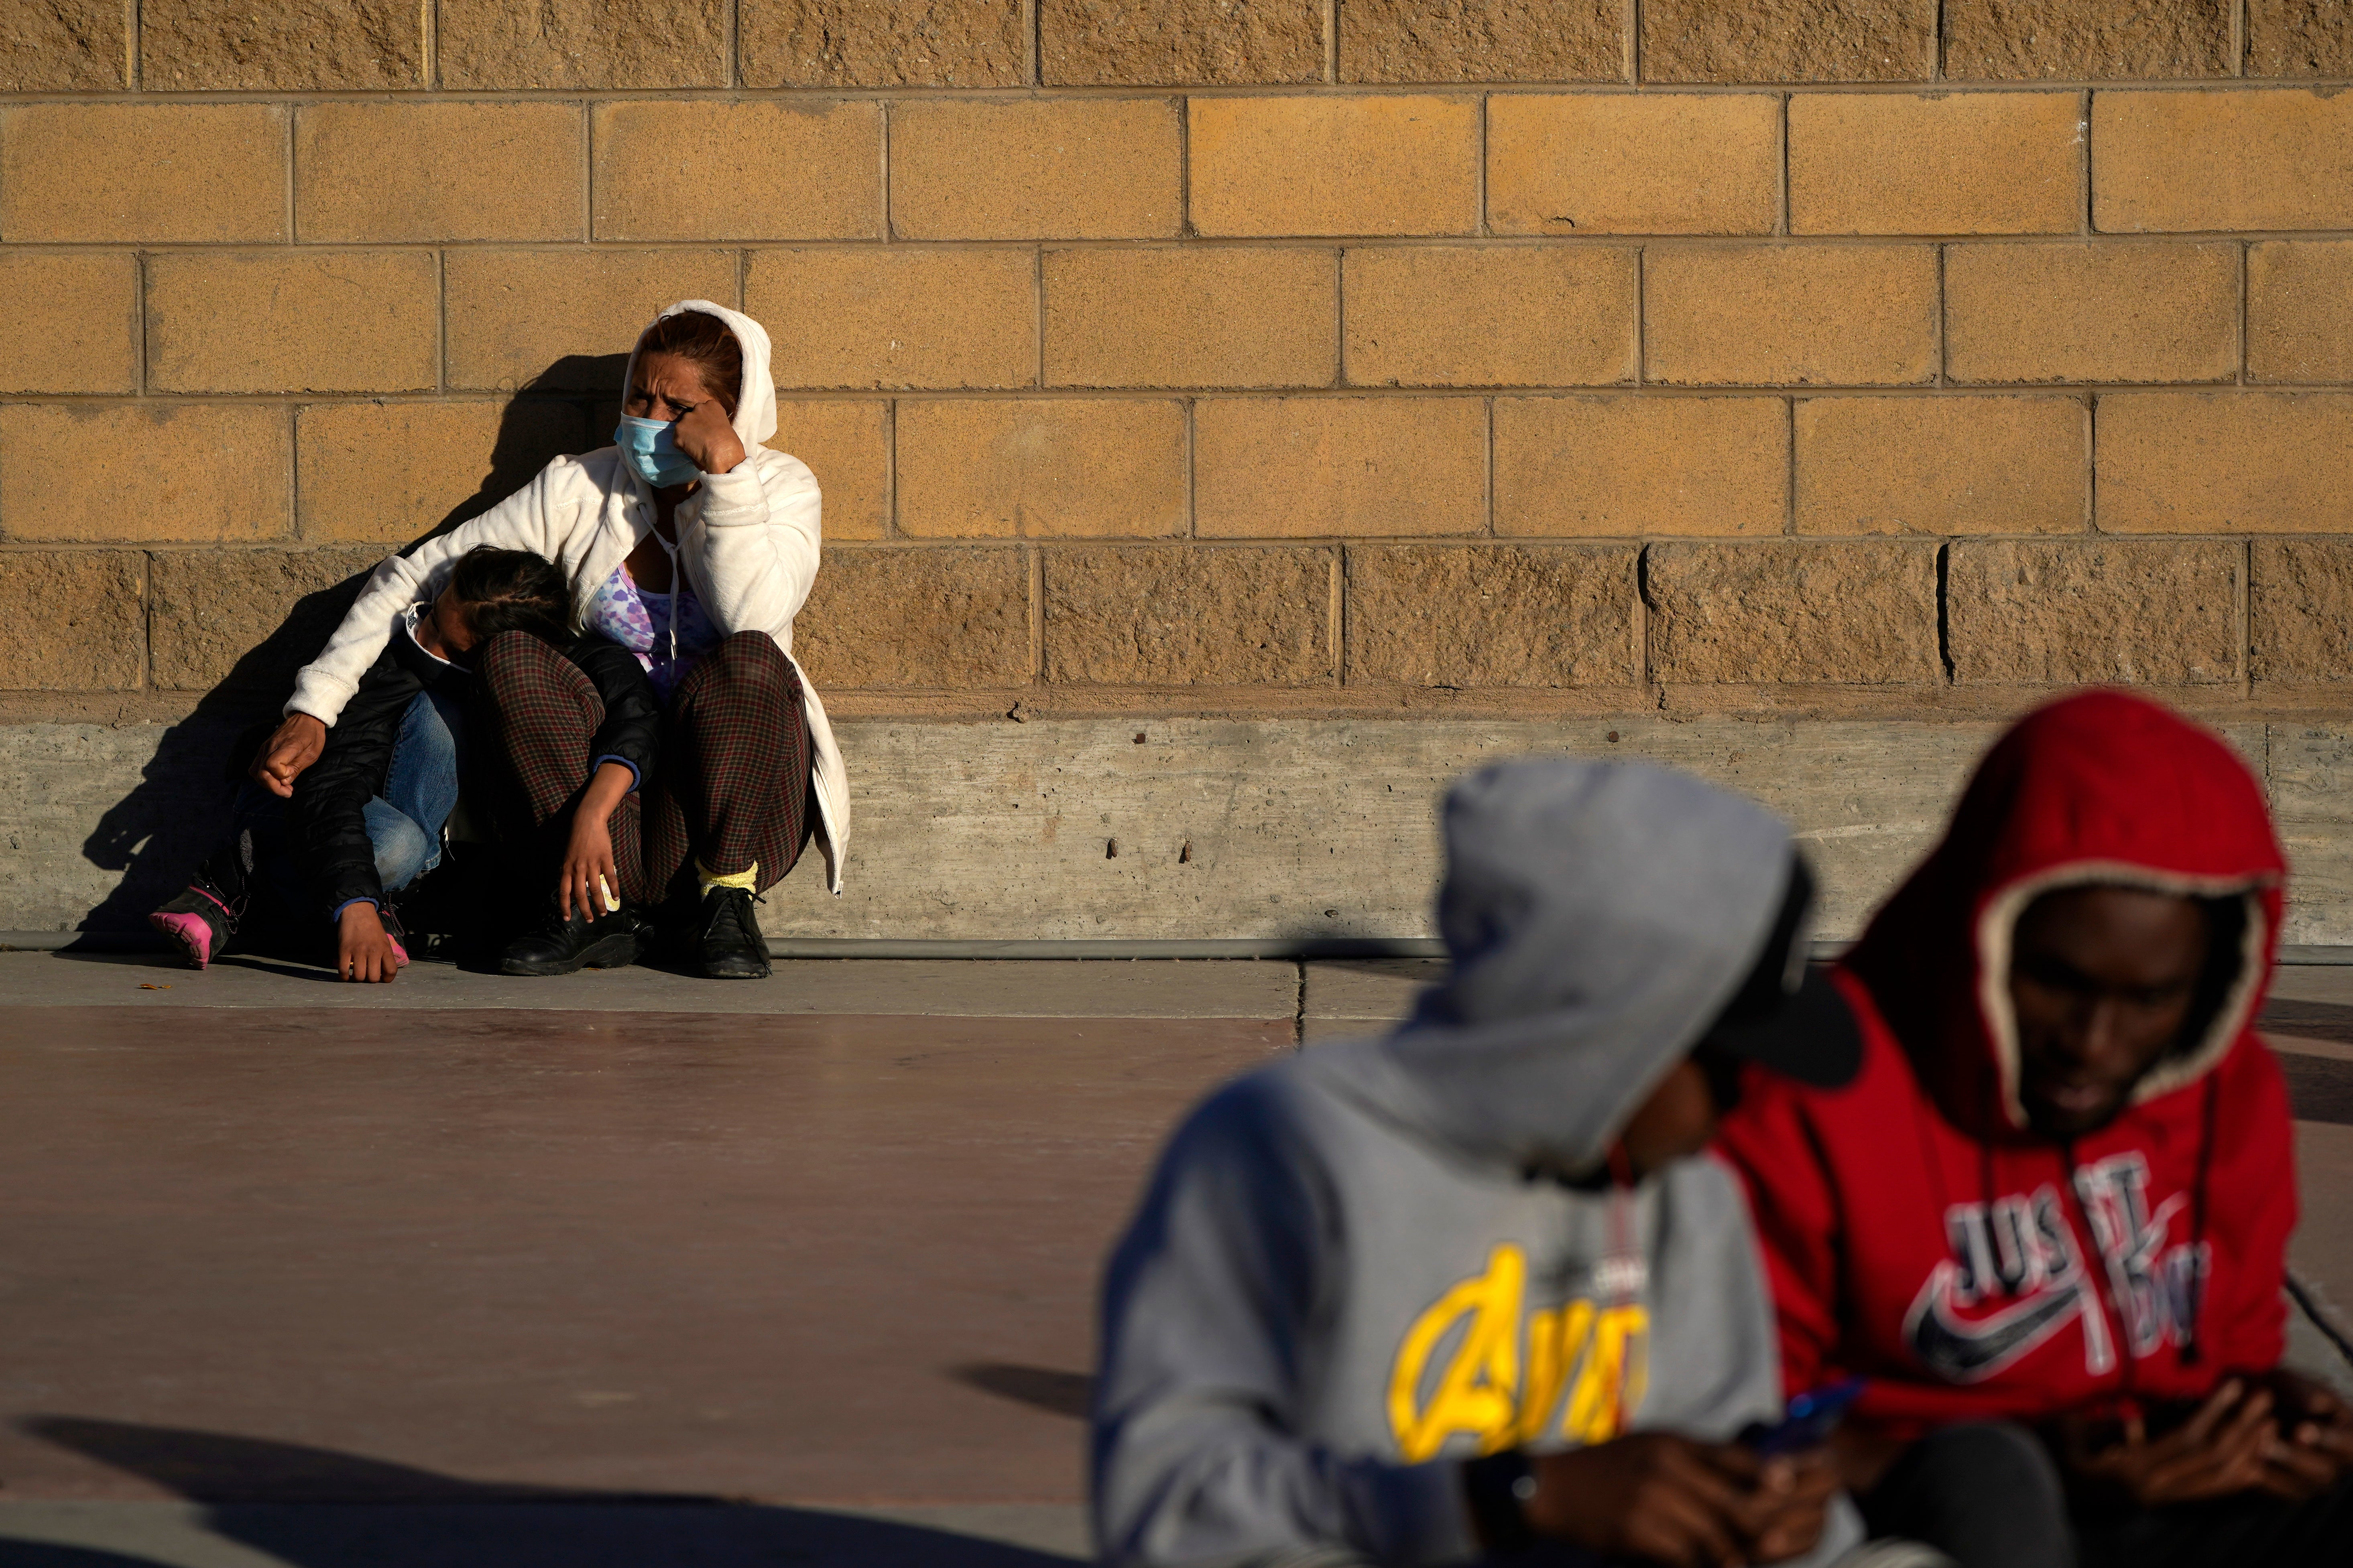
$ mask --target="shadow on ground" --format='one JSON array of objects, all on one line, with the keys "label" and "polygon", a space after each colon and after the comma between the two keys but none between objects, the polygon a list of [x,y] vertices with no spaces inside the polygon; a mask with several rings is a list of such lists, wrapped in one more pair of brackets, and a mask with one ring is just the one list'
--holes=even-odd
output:
[{"label": "shadow on ground", "polygon": [[[213,1533],[301,1568],[714,1568],[722,1564],[786,1563],[828,1568],[1058,1568],[1071,1561],[1061,1555],[887,1519],[702,1497],[654,1495],[478,1482],[354,1455],[232,1435],[50,1415],[22,1423],[30,1433],[204,1505],[203,1523]],[[0,1568],[161,1568],[163,1559],[46,1542],[0,1540]]]},{"label": "shadow on ground", "polygon": [[[105,871],[121,873],[107,897],[78,924],[81,931],[107,933],[142,931],[147,911],[176,890],[227,826],[228,805],[244,764],[275,721],[299,668],[316,656],[366,581],[364,570],[301,595],[274,627],[259,622],[247,628],[252,639],[224,679],[198,699],[189,716],[167,727],[137,786],[106,811],[82,847],[86,859]],[[605,446],[627,362],[626,353],[566,355],[555,361],[506,404],[477,492],[418,531],[403,554],[478,516],[517,490],[554,457]]]}]

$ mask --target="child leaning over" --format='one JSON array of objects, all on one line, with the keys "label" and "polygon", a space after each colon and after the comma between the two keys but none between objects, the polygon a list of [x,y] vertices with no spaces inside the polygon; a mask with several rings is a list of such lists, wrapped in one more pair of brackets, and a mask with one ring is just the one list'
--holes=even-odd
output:
[{"label": "child leaning over", "polygon": [[338,975],[350,981],[387,982],[408,962],[405,932],[387,896],[406,889],[440,863],[444,826],[458,799],[467,748],[468,706],[478,652],[501,635],[536,637],[561,651],[594,685],[606,711],[591,749],[592,770],[609,761],[626,770],[630,790],[647,780],[657,744],[659,704],[641,668],[625,649],[577,633],[567,580],[557,566],[533,552],[480,547],[468,552],[401,616],[384,651],[330,729],[320,759],[290,783],[257,764],[236,801],[234,827],[183,891],[150,915],[150,923],[199,969],[227,950],[259,903],[273,905],[305,935],[332,930]]}]

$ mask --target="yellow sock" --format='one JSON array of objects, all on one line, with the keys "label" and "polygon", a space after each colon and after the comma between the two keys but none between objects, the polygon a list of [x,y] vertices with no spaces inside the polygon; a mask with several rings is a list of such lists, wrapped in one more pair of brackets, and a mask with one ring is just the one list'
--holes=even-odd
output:
[{"label": "yellow sock", "polygon": [[737,889],[754,894],[758,892],[758,865],[756,861],[743,872],[726,875],[714,874],[699,858],[694,862],[698,879],[698,897],[705,896],[715,888]]}]

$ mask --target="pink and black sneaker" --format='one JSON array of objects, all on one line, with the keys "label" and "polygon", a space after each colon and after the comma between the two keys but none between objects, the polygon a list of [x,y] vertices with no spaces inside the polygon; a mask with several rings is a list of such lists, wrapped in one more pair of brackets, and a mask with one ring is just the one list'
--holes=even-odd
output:
[{"label": "pink and black sneaker", "polygon": [[192,967],[201,970],[222,952],[235,935],[243,906],[243,898],[228,898],[214,881],[200,872],[186,889],[148,916],[151,927],[174,943]]}]

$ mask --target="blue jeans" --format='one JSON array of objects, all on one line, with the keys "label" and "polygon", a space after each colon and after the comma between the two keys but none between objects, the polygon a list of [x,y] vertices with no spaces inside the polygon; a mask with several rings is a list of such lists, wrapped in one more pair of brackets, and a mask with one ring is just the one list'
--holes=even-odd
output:
[{"label": "blue jeans", "polygon": [[[382,795],[370,798],[363,812],[381,887],[387,893],[404,889],[441,862],[441,831],[458,798],[465,710],[455,699],[431,691],[419,693],[405,711]],[[265,884],[290,911],[302,912],[317,893],[306,868],[298,865],[283,827],[286,802],[254,782],[241,787],[235,805],[236,833],[252,835],[255,879]]]}]

